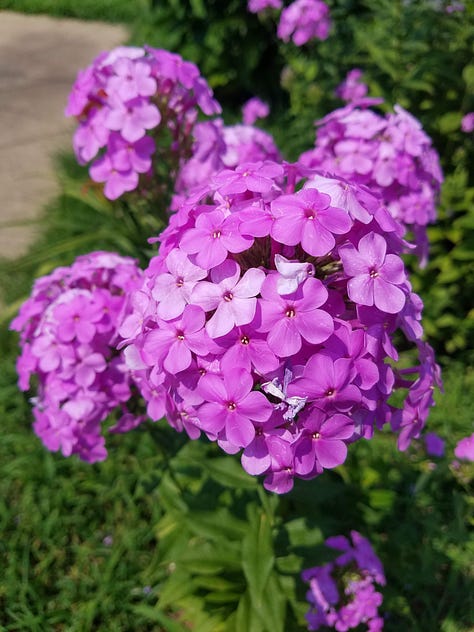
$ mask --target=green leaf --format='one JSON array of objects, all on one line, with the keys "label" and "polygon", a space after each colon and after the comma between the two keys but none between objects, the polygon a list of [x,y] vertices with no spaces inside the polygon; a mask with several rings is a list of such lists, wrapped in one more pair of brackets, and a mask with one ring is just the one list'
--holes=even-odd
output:
[{"label": "green leaf", "polygon": [[237,609],[235,623],[235,632],[263,632],[264,628],[259,616],[253,609],[249,591],[248,589],[241,598]]},{"label": "green leaf", "polygon": [[259,610],[262,606],[263,593],[275,561],[273,550],[272,534],[269,520],[266,514],[261,513],[252,515],[251,517],[249,530],[242,543],[242,565],[249,588],[253,603]]},{"label": "green leaf", "polygon": [[182,625],[182,624],[166,615],[159,609],[144,605],[138,605],[133,608],[134,612],[153,622],[160,624],[168,632],[189,632],[189,627]]}]

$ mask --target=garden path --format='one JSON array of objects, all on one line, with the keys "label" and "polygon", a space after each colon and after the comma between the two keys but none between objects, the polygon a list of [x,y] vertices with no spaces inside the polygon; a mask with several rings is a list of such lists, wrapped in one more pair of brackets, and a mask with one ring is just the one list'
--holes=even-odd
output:
[{"label": "garden path", "polygon": [[[35,235],[35,222],[44,206],[58,190],[53,165],[53,157],[58,150],[70,148],[73,121],[65,118],[63,113],[69,91],[79,69],[87,66],[99,52],[124,42],[128,34],[123,26],[19,14],[0,10],[0,256],[12,258],[24,254]],[[8,224],[19,221],[32,222],[24,226],[14,228]]]}]

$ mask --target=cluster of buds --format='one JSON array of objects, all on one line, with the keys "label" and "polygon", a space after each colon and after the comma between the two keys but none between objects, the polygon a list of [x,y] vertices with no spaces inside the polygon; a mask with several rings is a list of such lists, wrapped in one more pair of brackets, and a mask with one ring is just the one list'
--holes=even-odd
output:
[{"label": "cluster of buds", "polygon": [[[364,188],[337,178],[328,178],[301,166],[264,161],[222,170],[187,198],[160,237],[160,255],[151,260],[141,288],[132,296],[133,310],[120,329],[126,347],[124,354],[154,420],[166,415],[170,424],[195,439],[203,432],[231,455],[242,450],[241,463],[249,474],[265,476],[264,487],[281,494],[290,490],[295,477],[312,478],[345,462],[348,444],[389,423],[400,435],[399,446],[402,450],[421,432],[433,401],[433,385],[440,381],[431,348],[421,340],[421,299],[413,293],[400,255],[405,247],[400,227],[377,198]],[[397,369],[396,335],[417,349],[419,360],[415,367]],[[404,405],[399,410],[388,401],[398,388],[408,391]]]},{"label": "cluster of buds", "polygon": [[296,0],[282,11],[279,22],[277,32],[278,37],[286,42],[291,39],[296,46],[301,46],[309,41],[313,39],[325,40],[328,37],[331,24],[329,13],[329,8],[323,0]]},{"label": "cluster of buds", "polygon": [[384,586],[386,582],[382,565],[368,540],[355,531],[351,531],[351,543],[345,536],[332,536],[325,541],[326,545],[343,553],[331,563],[303,571],[302,579],[311,585],[306,597],[311,609],[306,615],[309,630],[319,630],[323,625],[342,632],[357,628],[364,623],[368,632],[378,632],[383,629],[383,618],[379,616],[378,609],[382,603],[383,597],[375,588],[374,584]]},{"label": "cluster of buds", "polygon": [[338,175],[353,182],[367,186],[374,193],[378,193],[391,213],[412,235],[416,253],[419,257],[422,265],[426,263],[428,252],[426,225],[436,220],[436,202],[443,178],[438,155],[433,147],[430,139],[424,132],[419,121],[397,104],[393,112],[383,116],[369,109],[370,105],[381,104],[381,99],[366,99],[355,101],[334,111],[317,123],[318,127],[314,149],[304,153],[300,158],[304,165]]},{"label": "cluster of buds", "polygon": [[126,405],[131,396],[131,375],[116,348],[118,337],[117,329],[123,318],[128,294],[140,284],[142,274],[134,260],[105,252],[95,252],[78,258],[70,267],[59,267],[51,274],[36,280],[30,297],[22,306],[10,327],[20,333],[21,354],[17,362],[20,390],[28,391],[32,376],[38,393],[33,399],[34,429],[47,448],[53,451],[60,450],[65,457],[76,453],[81,459],[91,462],[105,459],[107,455],[101,430],[101,424],[113,409],[119,407],[121,417],[112,431],[120,432],[130,429],[142,421],[143,417],[135,417]]},{"label": "cluster of buds", "polygon": [[79,163],[86,164],[93,160],[88,173],[95,182],[105,182],[104,195],[113,201],[124,193],[137,189],[141,174],[152,174],[152,160],[160,160],[155,155],[161,134],[166,141],[166,151],[176,159],[174,168],[178,167],[181,159],[189,156],[192,140],[192,130],[200,110],[207,115],[219,114],[221,109],[196,65],[183,59],[177,54],[149,47],[119,47],[97,57],[89,67],[79,73],[69,98],[65,115],[77,117],[79,125],[74,135],[74,150]]}]

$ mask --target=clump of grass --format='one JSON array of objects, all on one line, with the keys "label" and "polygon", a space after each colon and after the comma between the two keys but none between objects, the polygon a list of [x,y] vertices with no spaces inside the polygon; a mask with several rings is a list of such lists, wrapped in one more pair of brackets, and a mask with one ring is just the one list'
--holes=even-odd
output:
[{"label": "clump of grass", "polygon": [[113,22],[131,22],[135,20],[138,14],[146,9],[148,5],[148,0],[83,0],[79,2],[72,0],[0,0],[0,9],[4,9],[31,14],[46,14],[57,17],[65,17],[89,20],[99,20]]}]

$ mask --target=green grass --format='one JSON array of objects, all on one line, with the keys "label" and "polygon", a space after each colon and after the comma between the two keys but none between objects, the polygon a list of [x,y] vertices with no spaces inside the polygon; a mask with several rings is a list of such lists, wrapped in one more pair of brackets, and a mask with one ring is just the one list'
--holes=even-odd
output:
[{"label": "green grass", "polygon": [[30,14],[46,14],[57,17],[65,17],[89,20],[98,20],[114,22],[131,22],[135,20],[138,14],[149,6],[148,0],[33,0],[0,0],[0,9],[8,10]]}]

